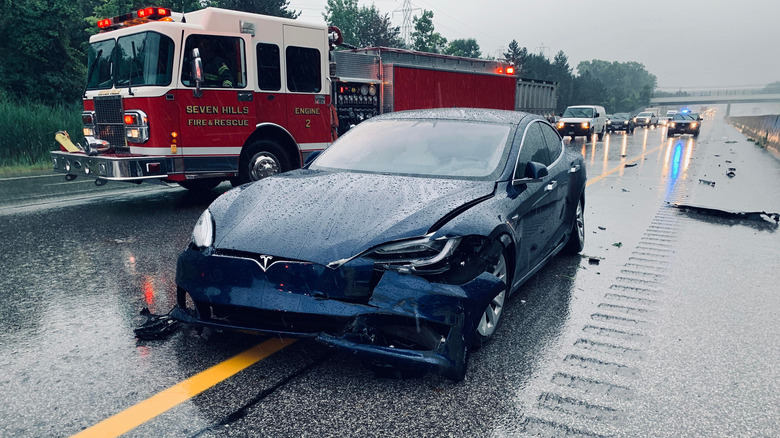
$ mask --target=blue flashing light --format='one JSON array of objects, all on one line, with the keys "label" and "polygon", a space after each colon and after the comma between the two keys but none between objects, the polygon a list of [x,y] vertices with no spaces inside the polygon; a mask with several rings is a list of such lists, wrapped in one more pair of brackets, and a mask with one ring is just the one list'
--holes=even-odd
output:
[{"label": "blue flashing light", "polygon": [[680,112],[684,113],[688,113],[691,111],[688,109],[684,109]]}]

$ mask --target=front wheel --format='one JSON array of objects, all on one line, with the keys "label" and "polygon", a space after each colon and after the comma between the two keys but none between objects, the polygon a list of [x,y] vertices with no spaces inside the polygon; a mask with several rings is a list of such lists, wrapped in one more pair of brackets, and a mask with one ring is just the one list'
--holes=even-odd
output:
[{"label": "front wheel", "polygon": [[242,184],[259,180],[291,169],[288,158],[282,148],[274,140],[259,140],[250,144],[241,155],[239,166],[239,182]]},{"label": "front wheel", "polygon": [[196,193],[200,193],[207,192],[215,188],[222,182],[223,178],[205,178],[201,179],[197,179],[177,182],[180,186],[189,190]]},{"label": "front wheel", "polygon": [[582,197],[578,202],[569,239],[563,251],[568,254],[573,255],[579,254],[584,248],[585,235],[584,220],[584,203]]},{"label": "front wheel", "polygon": [[494,334],[503,313],[504,303],[508,295],[509,287],[509,280],[507,263],[507,259],[503,250],[496,261],[489,271],[499,279],[504,282],[504,287],[488,304],[480,319],[479,323],[476,329],[474,347],[478,348],[487,343]]},{"label": "front wheel", "polygon": [[601,132],[597,134],[598,139],[600,142],[603,138],[605,133],[605,129],[603,127],[601,131]]}]

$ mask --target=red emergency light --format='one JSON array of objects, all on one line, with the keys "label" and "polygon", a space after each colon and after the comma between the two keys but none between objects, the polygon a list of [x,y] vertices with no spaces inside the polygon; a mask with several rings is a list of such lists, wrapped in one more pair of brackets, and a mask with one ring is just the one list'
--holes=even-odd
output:
[{"label": "red emergency light", "polygon": [[98,21],[97,25],[102,30],[106,30],[115,26],[117,27],[128,26],[145,23],[151,20],[169,21],[173,21],[171,17],[171,10],[167,8],[157,7],[147,7],[136,11],[111,18],[102,19]]},{"label": "red emergency light", "polygon": [[166,17],[171,15],[170,9],[158,7],[146,7],[148,8],[139,9],[137,12],[137,17],[141,18],[160,19],[158,18]]},{"label": "red emergency light", "polygon": [[506,73],[508,75],[512,75],[516,72],[515,71],[513,66],[509,66],[508,68],[507,66]]},{"label": "red emergency light", "polygon": [[103,29],[111,26],[113,23],[112,19],[108,18],[100,20],[97,22],[97,26],[101,29]]}]

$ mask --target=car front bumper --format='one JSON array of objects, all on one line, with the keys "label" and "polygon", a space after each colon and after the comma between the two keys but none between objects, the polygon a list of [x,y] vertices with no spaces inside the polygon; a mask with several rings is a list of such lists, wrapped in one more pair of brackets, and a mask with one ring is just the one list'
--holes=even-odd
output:
[{"label": "car front bumper", "polygon": [[[312,264],[277,266],[264,272],[254,260],[203,254],[199,251],[187,250],[179,256],[177,272],[177,305],[171,315],[177,320],[198,326],[276,336],[310,338],[374,362],[423,371],[435,371],[452,378],[462,375],[467,349],[480,318],[491,299],[505,287],[504,282],[485,272],[463,286],[433,283],[422,278],[393,271],[382,272],[377,280],[373,265],[362,264],[358,258],[356,266],[348,267],[349,263],[335,270]],[[344,282],[360,282],[370,274],[374,278],[366,296],[349,298],[342,296]],[[188,308],[188,296],[193,304]]]},{"label": "car front bumper", "polygon": [[[166,178],[176,164],[175,160],[162,156],[105,155],[92,156],[79,152],[74,153],[58,151],[51,151],[50,154],[54,172],[75,176],[81,176],[110,181],[139,181]],[[178,164],[183,169],[183,165]]]},{"label": "car front bumper", "polygon": [[586,136],[591,134],[592,125],[587,128],[583,128],[581,123],[565,123],[563,127],[558,127],[556,124],[556,128],[562,137],[574,135],[575,136]]}]

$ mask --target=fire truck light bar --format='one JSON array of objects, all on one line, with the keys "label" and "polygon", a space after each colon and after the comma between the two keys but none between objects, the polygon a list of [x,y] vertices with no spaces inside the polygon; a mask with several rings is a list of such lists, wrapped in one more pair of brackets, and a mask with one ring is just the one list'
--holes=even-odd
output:
[{"label": "fire truck light bar", "polygon": [[128,26],[145,23],[152,20],[171,21],[171,10],[167,8],[155,7],[146,7],[133,12],[110,18],[102,19],[97,22],[97,26],[102,30],[107,30],[122,26]]}]

